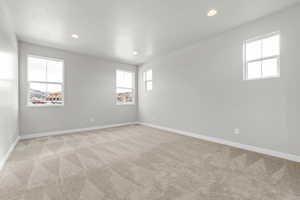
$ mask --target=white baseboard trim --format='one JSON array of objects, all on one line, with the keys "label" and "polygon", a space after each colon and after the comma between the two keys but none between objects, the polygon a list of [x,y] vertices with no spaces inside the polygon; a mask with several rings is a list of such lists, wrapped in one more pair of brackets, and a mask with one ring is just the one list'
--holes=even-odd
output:
[{"label": "white baseboard trim", "polygon": [[20,139],[22,140],[26,139],[30,139],[42,137],[58,135],[69,134],[79,132],[89,131],[96,130],[104,129],[109,128],[125,126],[131,125],[138,124],[138,122],[128,122],[126,123],[115,124],[100,126],[89,127],[87,128],[73,129],[57,131],[50,132],[38,133],[26,135],[22,135]]},{"label": "white baseboard trim", "polygon": [[280,152],[263,148],[250,145],[243,144],[226,140],[224,139],[213,137],[203,135],[195,133],[189,132],[184,131],[156,125],[148,123],[140,122],[138,124],[151,127],[171,132],[178,134],[192,137],[207,141],[225,145],[237,148],[246,150],[263,154],[284,159],[296,162],[300,162],[300,156]]},{"label": "white baseboard trim", "polygon": [[0,171],[2,170],[10,155],[15,148],[17,144],[20,139],[19,135],[16,139],[11,145],[9,149],[3,158],[1,159],[0,164]]}]

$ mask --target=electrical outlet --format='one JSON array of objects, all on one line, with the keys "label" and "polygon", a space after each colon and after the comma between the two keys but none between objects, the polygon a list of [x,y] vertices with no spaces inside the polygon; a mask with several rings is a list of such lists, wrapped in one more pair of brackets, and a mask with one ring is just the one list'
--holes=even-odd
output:
[{"label": "electrical outlet", "polygon": [[234,130],[234,134],[238,134],[236,135],[240,134],[240,129],[239,128],[235,128]]},{"label": "electrical outlet", "polygon": [[94,118],[90,118],[89,120],[91,123],[95,122],[95,119]]}]

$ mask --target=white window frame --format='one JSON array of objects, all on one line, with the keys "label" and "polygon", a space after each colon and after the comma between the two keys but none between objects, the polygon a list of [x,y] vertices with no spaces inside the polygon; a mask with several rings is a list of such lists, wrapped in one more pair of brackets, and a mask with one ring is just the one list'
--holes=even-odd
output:
[{"label": "white window frame", "polygon": [[[147,70],[143,72],[143,78],[144,86],[144,90],[147,92],[151,92],[153,89],[153,70],[151,69],[147,69]],[[147,72],[148,72],[151,71],[152,75],[152,79],[151,80],[147,80]],[[152,88],[150,91],[147,87],[147,83],[150,82],[152,83]]]},{"label": "white window frame", "polygon": [[[135,87],[136,82],[135,78],[136,72],[134,71],[119,69],[118,68],[115,72],[115,101],[116,105],[135,105],[136,100]],[[118,87],[117,84],[117,72],[120,71],[130,73],[132,73],[132,83],[133,87],[132,88],[122,87]],[[118,88],[123,89],[132,89],[133,95],[133,101],[131,102],[126,103],[122,103],[118,102],[117,97],[117,90]]]},{"label": "white window frame", "polygon": [[[279,78],[280,76],[280,65],[281,45],[281,38],[280,31],[276,31],[274,32],[260,36],[247,40],[244,41],[243,48],[243,80],[248,81],[255,80],[268,79]],[[275,36],[275,35],[279,35],[279,54],[274,56],[263,57],[263,54],[259,59],[255,59],[247,61],[247,53],[246,48],[247,44],[252,42],[259,41],[263,40],[270,37]],[[262,65],[263,61],[271,59],[275,59],[273,58],[277,58],[277,68],[278,74],[275,76],[263,76],[263,71],[262,73],[263,68]],[[249,79],[248,76],[247,71],[248,73],[248,64],[255,62],[257,62],[260,61],[261,63],[261,74],[262,76],[258,78],[253,78]],[[263,53],[263,48],[262,41],[261,43],[261,54]]]},{"label": "white window frame", "polygon": [[[64,93],[65,91],[64,87],[65,77],[64,79],[65,70],[64,59],[54,58],[42,56],[34,55],[31,54],[27,55],[27,71],[26,69],[27,75],[26,73],[27,81],[27,106],[30,107],[60,107],[65,105],[65,97]],[[47,60],[54,61],[62,62],[63,66],[62,75],[62,81],[60,84],[60,82],[42,81],[29,81],[28,78],[28,74],[29,70],[28,63],[30,57],[33,58],[43,59]],[[58,84],[62,86],[62,95],[63,103],[61,104],[32,104],[29,99],[30,99],[30,83],[50,84]]]}]

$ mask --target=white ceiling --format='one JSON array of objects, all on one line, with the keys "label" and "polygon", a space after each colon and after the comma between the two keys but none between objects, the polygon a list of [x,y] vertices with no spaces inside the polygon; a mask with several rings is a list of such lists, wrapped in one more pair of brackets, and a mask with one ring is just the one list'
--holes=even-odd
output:
[{"label": "white ceiling", "polygon": [[[7,0],[7,2],[14,20],[16,32],[20,40],[48,46],[107,58],[133,64],[143,63],[153,57],[165,54],[174,49],[180,48],[197,41],[212,34],[218,33],[272,13],[293,5],[300,0]],[[216,16],[210,18],[206,16],[207,12],[210,8],[216,8],[220,13]],[[76,41],[69,36],[74,33],[78,34],[81,37]],[[134,56],[132,52],[137,51],[141,54]]]}]

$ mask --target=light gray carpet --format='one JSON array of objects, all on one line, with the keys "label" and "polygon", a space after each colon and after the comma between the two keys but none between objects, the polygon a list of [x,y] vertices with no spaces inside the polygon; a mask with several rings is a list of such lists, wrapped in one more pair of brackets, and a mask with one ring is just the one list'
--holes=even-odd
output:
[{"label": "light gray carpet", "polygon": [[300,164],[258,154],[175,134],[143,126],[127,126],[123,127],[67,135],[41,138],[19,142],[4,169],[0,174],[0,200],[6,200],[145,200],[293,200],[300,200]]}]

